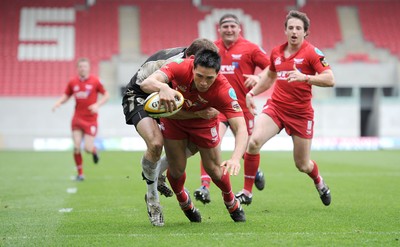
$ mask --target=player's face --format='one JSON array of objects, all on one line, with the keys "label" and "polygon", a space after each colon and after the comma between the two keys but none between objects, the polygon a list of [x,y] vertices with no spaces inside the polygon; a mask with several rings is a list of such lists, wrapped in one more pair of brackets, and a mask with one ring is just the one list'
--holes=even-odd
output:
[{"label": "player's face", "polygon": [[203,66],[198,66],[193,70],[194,76],[194,82],[195,86],[199,92],[206,92],[214,82],[217,76],[215,69],[211,68],[201,67]]},{"label": "player's face", "polygon": [[78,73],[80,77],[87,78],[89,76],[90,70],[90,66],[89,62],[85,61],[80,61],[78,64]]},{"label": "player's face", "polygon": [[289,44],[295,46],[302,44],[306,35],[304,28],[304,24],[302,20],[296,18],[292,18],[287,21],[287,26],[285,31],[288,41]]},{"label": "player's face", "polygon": [[235,42],[238,40],[239,36],[241,30],[239,25],[232,20],[232,22],[227,22],[221,25],[218,30],[220,35],[222,39],[225,44],[230,44]]}]

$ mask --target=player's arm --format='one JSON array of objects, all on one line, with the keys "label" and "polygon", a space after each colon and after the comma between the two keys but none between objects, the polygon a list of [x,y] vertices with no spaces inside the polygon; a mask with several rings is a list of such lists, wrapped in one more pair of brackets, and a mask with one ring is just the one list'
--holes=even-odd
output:
[{"label": "player's arm", "polygon": [[327,69],[318,74],[314,75],[309,75],[301,73],[296,67],[295,63],[292,71],[288,72],[288,74],[287,78],[288,82],[292,82],[296,81],[305,82],[311,85],[313,85],[321,87],[333,87],[335,83],[334,81],[334,77],[333,73],[331,69]]},{"label": "player's arm", "polygon": [[108,101],[110,96],[109,95],[108,91],[104,91],[104,95],[103,93],[102,96],[99,101],[89,106],[88,109],[93,113],[97,113],[99,108],[103,105]]},{"label": "player's arm", "polygon": [[164,106],[167,111],[171,112],[175,109],[177,109],[177,106],[175,100],[175,96],[179,96],[176,91],[170,88],[168,84],[169,80],[169,79],[166,74],[158,70],[157,70],[144,80],[143,81],[140,85],[141,89],[145,92],[148,93],[159,92],[160,102]]},{"label": "player's arm", "polygon": [[110,97],[108,91],[105,91],[100,100],[97,102],[98,106],[102,106],[103,105],[108,101]]},{"label": "player's arm", "polygon": [[259,83],[261,79],[267,72],[267,70],[265,69],[260,72],[260,73],[255,75],[243,74],[243,75],[246,79],[244,83],[245,87],[250,88],[256,87],[254,86]]},{"label": "player's arm", "polygon": [[175,114],[167,118],[176,119],[183,119],[181,120],[188,119],[200,118],[205,119],[211,119],[217,117],[219,113],[219,111],[214,108],[210,107],[206,108],[206,109],[194,112],[183,110],[181,110]]},{"label": "player's arm", "polygon": [[331,69],[327,69],[329,70],[325,70],[319,74],[313,75],[304,75],[304,79],[308,84],[317,86],[322,87],[333,87],[335,84],[333,72]]},{"label": "player's arm", "polygon": [[246,104],[248,108],[253,115],[256,115],[256,106],[253,97],[271,88],[277,77],[277,73],[266,68],[264,71],[265,71],[260,79],[259,83],[257,83],[255,87],[247,93],[246,98]]},{"label": "player's arm", "polygon": [[247,144],[248,138],[248,134],[245,120],[243,116],[228,118],[229,125],[235,137],[235,147],[233,151],[232,155],[230,159],[223,162],[221,166],[225,167],[224,174],[228,172],[232,175],[238,175],[240,168],[240,162],[245,152]]},{"label": "player's arm", "polygon": [[170,88],[168,84],[169,80],[167,76],[162,72],[157,70],[145,79],[144,79],[140,85],[140,88],[146,93],[150,94],[154,92],[157,92],[166,91]]},{"label": "player's arm", "polygon": [[64,93],[56,102],[53,106],[52,109],[53,112],[59,107],[63,104],[69,100],[70,96]]}]

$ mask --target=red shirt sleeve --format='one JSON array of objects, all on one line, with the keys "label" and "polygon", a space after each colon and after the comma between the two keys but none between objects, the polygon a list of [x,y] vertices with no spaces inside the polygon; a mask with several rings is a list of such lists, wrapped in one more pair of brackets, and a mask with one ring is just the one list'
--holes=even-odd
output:
[{"label": "red shirt sleeve", "polygon": [[[231,118],[243,116],[243,112],[241,108],[237,98],[236,93],[232,86],[230,86],[229,82],[225,79],[226,83],[224,83],[224,80],[220,81],[216,81],[215,83],[218,83],[222,86],[218,88],[218,93],[216,98],[220,103],[221,104],[217,104],[215,108],[222,113],[229,119]],[[220,75],[219,80],[221,77]]]},{"label": "red shirt sleeve", "polygon": [[316,47],[312,47],[308,53],[308,57],[311,67],[318,73],[320,73],[330,68],[329,64],[326,62],[324,54]]},{"label": "red shirt sleeve", "polygon": [[257,46],[254,50],[253,48],[252,59],[253,61],[259,68],[264,69],[270,65],[270,61],[266,53],[263,51]]}]

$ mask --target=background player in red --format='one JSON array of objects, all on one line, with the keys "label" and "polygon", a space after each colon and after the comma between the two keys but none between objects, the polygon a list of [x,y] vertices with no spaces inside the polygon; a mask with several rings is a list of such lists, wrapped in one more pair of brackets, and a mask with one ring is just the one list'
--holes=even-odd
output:
[{"label": "background player in red", "polygon": [[[189,142],[195,144],[199,151],[205,168],[215,184],[221,189],[225,205],[233,221],[245,221],[245,215],[240,203],[233,194],[230,182],[230,175],[237,175],[240,169],[240,161],[245,151],[248,138],[242,111],[234,90],[224,76],[218,73],[220,69],[220,58],[217,52],[205,49],[196,53],[194,59],[179,59],[165,66],[143,81],[141,88],[146,92],[150,93],[156,91],[160,93],[160,101],[168,110],[176,107],[174,99],[176,92],[169,87],[168,82],[186,98],[183,110],[193,114],[186,119],[161,118],[161,128],[164,139],[164,146],[169,165],[167,173],[168,179],[182,210],[191,222],[201,222],[201,215],[194,205],[184,187],[186,176],[185,170],[187,162],[186,149]],[[195,112],[209,107],[213,107],[226,115],[231,126],[235,133],[235,148],[230,160],[222,161],[219,146],[220,139],[218,133],[218,121],[217,117],[209,119],[195,118]]]},{"label": "background player in red", "polygon": [[314,182],[324,205],[328,206],[331,201],[330,189],[325,183],[318,169],[317,163],[310,159],[314,122],[314,111],[311,104],[312,94],[312,86],[329,87],[334,86],[334,75],[321,51],[305,40],[309,30],[310,22],[306,14],[296,11],[290,11],[286,17],[285,26],[285,33],[287,37],[287,42],[273,49],[270,58],[271,64],[266,75],[261,80],[246,96],[247,105],[255,115],[255,107],[253,96],[257,95],[271,87],[275,81],[275,86],[271,98],[267,102],[258,118],[245,155],[245,163],[260,163],[259,151],[264,144],[284,128],[292,138],[294,147],[293,151],[294,161],[298,170],[309,175]]},{"label": "background player in red", "polygon": [[[249,91],[259,80],[265,68],[270,64],[269,59],[266,53],[257,45],[245,39],[240,35],[241,29],[238,17],[233,14],[229,13],[222,16],[219,21],[219,26],[218,30],[220,37],[215,43],[219,49],[219,54],[221,57],[221,68],[220,73],[224,75],[235,90],[246,121],[248,135],[251,135],[254,125],[254,116],[249,111],[246,105],[246,95]],[[244,188],[236,196],[242,204],[250,204],[253,184],[260,190],[264,189],[265,184],[265,180],[263,172],[259,170],[259,165],[255,163],[253,164],[246,164],[244,167]],[[209,203],[211,199],[209,189],[211,179],[201,165],[201,187],[197,189],[194,193],[195,198],[205,203]],[[220,119],[219,134],[222,138],[226,133],[229,123],[225,115],[220,114],[219,119]],[[258,66],[263,71],[260,75],[254,75],[255,71]]]},{"label": "background player in red", "polygon": [[[68,84],[63,95],[60,98],[53,106],[53,111],[69,100],[69,98],[73,95],[76,101],[75,111],[73,116],[71,125],[72,131],[72,135],[74,146],[74,158],[78,174],[76,179],[80,181],[84,180],[83,167],[81,151],[81,144],[84,139],[84,150],[87,152],[92,154],[94,163],[96,164],[100,161],[94,144],[94,140],[98,130],[98,125],[97,120],[99,107],[103,105],[109,99],[109,95],[97,77],[90,75],[90,64],[89,60],[85,58],[80,58],[77,63],[78,76],[72,79]],[[98,93],[103,95],[98,102]]]}]

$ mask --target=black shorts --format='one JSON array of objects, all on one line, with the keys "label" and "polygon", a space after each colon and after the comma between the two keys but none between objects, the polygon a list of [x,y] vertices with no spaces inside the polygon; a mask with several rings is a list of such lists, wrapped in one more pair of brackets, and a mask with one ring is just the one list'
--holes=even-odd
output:
[{"label": "black shorts", "polygon": [[[122,102],[123,110],[125,117],[126,124],[130,125],[134,125],[136,129],[137,124],[142,120],[140,119],[142,119],[146,117],[150,117],[144,109],[144,102],[147,96],[146,97],[132,94],[133,95],[129,95],[125,94]],[[158,123],[158,121],[160,120],[156,119]]]}]

